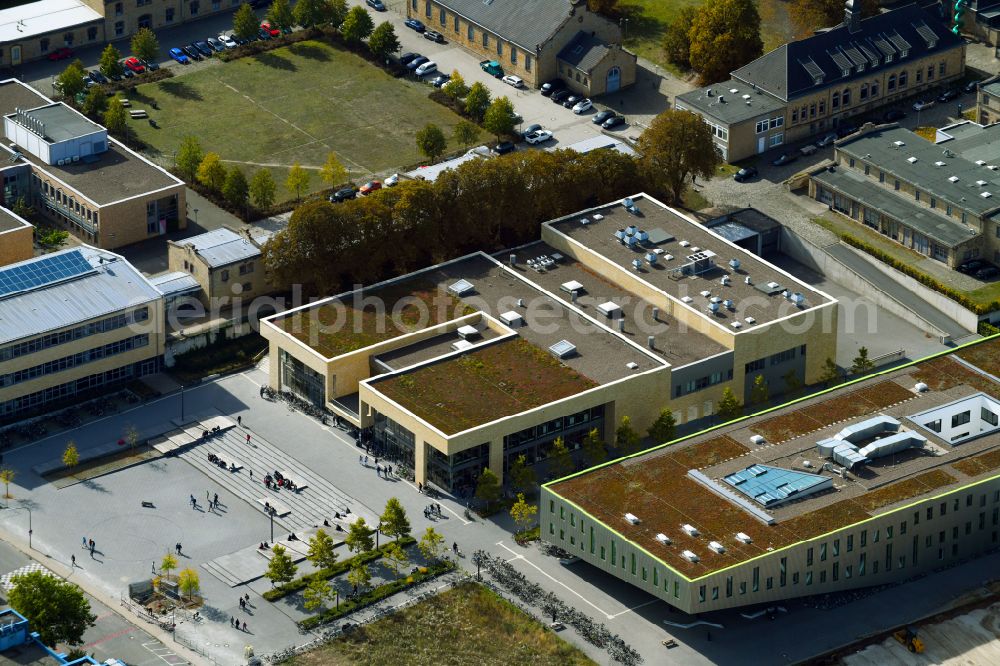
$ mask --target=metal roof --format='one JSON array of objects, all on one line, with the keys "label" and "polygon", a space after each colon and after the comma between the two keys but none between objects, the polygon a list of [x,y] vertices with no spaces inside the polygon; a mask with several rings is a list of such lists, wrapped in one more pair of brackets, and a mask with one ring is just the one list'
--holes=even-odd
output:
[{"label": "metal roof", "polygon": [[723,479],[726,483],[765,507],[773,506],[809,495],[832,486],[832,478],[765,465],[755,464],[743,470],[727,475]]},{"label": "metal roof", "polygon": [[162,294],[167,297],[171,297],[196,292],[200,290],[200,286],[196,279],[191,275],[182,271],[177,271],[159,275],[149,278],[149,282]]},{"label": "metal roof", "polygon": [[95,271],[12,295],[0,300],[0,344],[32,337],[139,306],[161,298],[160,292],[120,255],[87,246],[81,246],[15,264],[8,268],[29,266],[43,259],[78,253]]},{"label": "metal roof", "polygon": [[602,135],[591,137],[566,146],[565,149],[573,150],[580,153],[585,153],[604,148],[612,149],[630,156],[636,156],[635,152],[629,145],[618,139],[602,134]]},{"label": "metal roof", "polygon": [[574,9],[572,0],[438,0],[437,4],[463,17],[505,40],[516,44],[533,53],[548,41],[553,34],[577,11],[587,12],[586,7]]},{"label": "metal roof", "polygon": [[477,147],[458,157],[435,164],[426,166],[422,166],[406,174],[407,177],[415,179],[421,179],[433,182],[443,172],[456,167],[471,160],[489,158],[493,156],[489,149],[484,147]]},{"label": "metal roof", "polygon": [[0,299],[66,280],[79,277],[96,271],[79,250],[73,250],[42,256],[30,261],[16,264],[0,270]]},{"label": "metal roof", "polygon": [[[22,109],[28,116],[39,121],[44,124],[45,132],[44,139],[51,143],[55,143],[104,131],[105,128],[93,122],[84,116],[71,109],[63,103],[55,103],[31,109]],[[14,115],[8,113],[8,117]]]},{"label": "metal roof", "polygon": [[611,49],[602,40],[591,34],[580,31],[563,47],[556,58],[582,71],[589,72],[603,60]]},{"label": "metal roof", "polygon": [[[730,125],[763,117],[768,117],[777,112],[784,116],[786,103],[763,91],[755,88],[745,82],[732,79],[724,82],[696,89],[676,96],[677,108],[682,109],[695,110],[724,124]],[[742,97],[745,93],[750,95],[750,99],[745,101]]]},{"label": "metal roof", "polygon": [[0,44],[11,42],[20,42],[35,36],[75,27],[93,21],[104,21],[103,16],[81,0],[40,0],[35,2],[0,10]]},{"label": "metal roof", "polygon": [[191,246],[199,256],[203,258],[210,268],[216,268],[255,258],[260,256],[260,248],[245,237],[227,228],[221,228],[177,241],[177,244],[184,247]]}]

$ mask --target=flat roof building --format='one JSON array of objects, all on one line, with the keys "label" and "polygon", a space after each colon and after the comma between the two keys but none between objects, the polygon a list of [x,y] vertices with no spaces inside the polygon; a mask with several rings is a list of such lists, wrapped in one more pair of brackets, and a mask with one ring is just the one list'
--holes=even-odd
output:
[{"label": "flat roof building", "polygon": [[[213,299],[238,297],[248,304],[251,299],[270,291],[271,287],[267,281],[261,254],[261,246],[270,237],[269,233],[258,231],[254,234],[247,229],[239,233],[228,228],[222,228],[175,241],[168,241],[168,271],[191,275],[200,287],[199,297],[206,306]],[[177,287],[181,282],[173,282],[173,288]]]},{"label": "flat roof building", "polygon": [[270,342],[272,387],[296,393],[354,423],[390,456],[414,468],[416,479],[451,490],[470,489],[485,466],[502,476],[513,457],[524,454],[530,464],[547,460],[554,438],[561,437],[573,451],[593,428],[608,442],[624,415],[642,432],[668,407],[681,424],[710,419],[724,390],[729,387],[742,402],[759,374],[779,394],[790,374],[800,383],[818,382],[822,363],[836,348],[836,302],[644,194],[627,199],[543,224],[541,241],[495,255],[474,254],[376,285],[323,300],[265,319],[260,331]]},{"label": "flat roof building", "polygon": [[896,582],[997,548],[1000,528],[1000,366],[997,362],[1000,340],[990,339],[839,387],[697,435],[543,485],[540,512],[542,538],[691,614]]},{"label": "flat roof building", "polygon": [[163,354],[163,303],[161,293],[121,256],[87,246],[56,252],[0,268],[0,420],[15,420],[44,409],[50,404],[76,398],[98,388],[159,371]]},{"label": "flat roof building", "polygon": [[[28,222],[10,210],[5,209],[0,202],[0,267],[28,259],[33,256],[33,237],[34,227]],[[4,172],[0,170],[0,176]]]}]

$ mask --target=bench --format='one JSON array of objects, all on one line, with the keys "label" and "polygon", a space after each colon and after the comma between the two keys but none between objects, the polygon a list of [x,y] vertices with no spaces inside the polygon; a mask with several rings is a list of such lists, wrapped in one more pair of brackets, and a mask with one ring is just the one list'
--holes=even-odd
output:
[{"label": "bench", "polygon": [[277,517],[282,517],[291,513],[291,510],[281,502],[268,497],[261,497],[255,501],[264,509],[265,504],[269,504],[275,511],[274,515]]},{"label": "bench", "polygon": [[131,103],[129,99],[123,99],[120,99],[122,106],[127,108],[131,106]]},{"label": "bench", "polygon": [[130,109],[129,112],[131,119],[139,119],[148,117],[148,114],[146,110],[142,110]]},{"label": "bench", "polygon": [[287,470],[281,470],[281,473],[286,481],[291,481],[295,485],[296,491],[301,491],[308,487],[308,484],[302,479],[296,475],[292,474]]}]

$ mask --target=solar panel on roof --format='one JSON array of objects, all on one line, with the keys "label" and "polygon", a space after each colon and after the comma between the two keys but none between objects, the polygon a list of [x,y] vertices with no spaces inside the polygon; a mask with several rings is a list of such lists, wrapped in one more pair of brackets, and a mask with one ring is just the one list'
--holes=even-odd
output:
[{"label": "solar panel on roof", "polygon": [[43,257],[25,264],[17,265],[0,271],[0,297],[22,292],[96,271],[78,249],[69,252]]}]

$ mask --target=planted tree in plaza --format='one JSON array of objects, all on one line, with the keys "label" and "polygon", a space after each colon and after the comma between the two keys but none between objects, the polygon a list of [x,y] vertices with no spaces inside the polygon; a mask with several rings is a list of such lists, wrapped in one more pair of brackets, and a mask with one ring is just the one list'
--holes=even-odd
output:
[{"label": "planted tree in plaza", "polygon": [[297,24],[306,28],[312,27],[320,23],[324,22],[326,10],[324,0],[297,0],[294,7],[293,12],[294,19]]},{"label": "planted tree in plaza", "polygon": [[799,390],[802,386],[802,382],[798,374],[795,370],[791,370],[782,377],[785,386],[785,389],[788,394],[793,394]]},{"label": "planted tree in plaza", "polygon": [[371,551],[374,547],[373,531],[367,524],[363,517],[359,517],[358,520],[351,524],[347,535],[345,539],[345,543],[350,551],[356,553],[361,553]]},{"label": "planted tree in plaza", "polygon": [[210,152],[205,154],[197,170],[197,178],[198,182],[213,191],[220,191],[226,179],[226,168],[222,163],[219,153]]},{"label": "planted tree in plaza", "polygon": [[498,477],[490,468],[485,467],[480,475],[475,492],[475,497],[485,504],[487,511],[502,497],[502,489]]},{"label": "planted tree in plaza", "polygon": [[227,173],[221,192],[228,203],[236,207],[243,207],[247,204],[249,188],[247,180],[242,170],[238,165],[234,165]]},{"label": "planted tree in plaza", "polygon": [[131,52],[138,58],[146,62],[154,62],[158,60],[160,48],[156,35],[150,28],[144,27],[138,30],[131,40]]},{"label": "planted tree in plaza", "polygon": [[371,52],[376,58],[388,62],[389,56],[398,51],[401,47],[400,42],[394,30],[393,26],[390,22],[386,21],[379,24],[372,32],[368,40],[368,45]]},{"label": "planted tree in plaza", "polygon": [[398,538],[409,535],[411,531],[411,526],[405,511],[399,500],[394,497],[390,497],[387,502],[383,513],[380,518],[382,533],[392,538],[398,539]]},{"label": "planted tree in plaza", "polygon": [[523,493],[517,493],[517,500],[512,506],[510,510],[511,517],[515,522],[523,530],[529,529],[534,522],[538,511],[538,506],[527,502]]},{"label": "planted tree in plaza", "polygon": [[326,161],[320,172],[320,177],[327,186],[331,188],[345,182],[349,179],[349,174],[347,169],[339,160],[334,152],[328,153]]},{"label": "planted tree in plaza", "polygon": [[717,406],[717,413],[723,421],[728,421],[739,417],[742,413],[742,407],[739,401],[734,394],[730,387],[726,386]]},{"label": "planted tree in plaza", "polygon": [[409,562],[409,558],[403,548],[396,542],[392,542],[386,548],[384,552],[383,559],[386,564],[397,578],[401,571],[405,569]]},{"label": "planted tree in plaza", "polygon": [[681,7],[675,17],[667,26],[664,34],[663,43],[664,50],[668,61],[685,69],[690,68],[690,31],[694,18],[698,11],[696,5],[686,5]]},{"label": "planted tree in plaza", "polygon": [[513,105],[507,97],[502,96],[493,100],[488,107],[483,118],[483,126],[489,132],[495,135],[498,141],[504,136],[510,135],[513,132],[515,124],[515,115]]},{"label": "planted tree in plaza", "polygon": [[421,538],[418,543],[418,548],[423,556],[430,561],[438,561],[446,551],[447,547],[443,536],[432,527],[428,527]]},{"label": "planted tree in plaza", "polygon": [[120,97],[116,96],[111,98],[103,117],[103,123],[110,133],[119,136],[124,136],[127,129],[127,113]]},{"label": "planted tree in plaza", "polygon": [[258,208],[264,210],[270,207],[274,202],[276,191],[276,184],[270,172],[264,168],[254,173],[249,185],[249,195],[254,205]]},{"label": "planted tree in plaza", "polygon": [[485,113],[490,104],[491,96],[489,91],[483,83],[479,82],[473,83],[465,97],[465,109],[466,113],[478,122],[482,121]]},{"label": "planted tree in plaza", "polygon": [[189,135],[183,138],[176,154],[175,161],[176,168],[186,180],[191,181],[195,179],[199,167],[204,157],[204,154],[197,137]]},{"label": "planted tree in plaza", "polygon": [[451,74],[450,80],[442,86],[442,91],[449,97],[456,102],[464,97],[468,94],[469,90],[464,78],[456,68]]},{"label": "planted tree in plaza", "polygon": [[461,120],[455,126],[453,132],[454,137],[457,142],[467,147],[477,142],[480,134],[480,130],[478,126],[466,120]]},{"label": "planted tree in plaza", "polygon": [[130,424],[125,427],[124,436],[125,440],[129,446],[130,450],[133,452],[139,441],[140,434],[137,428],[132,424]]},{"label": "planted tree in plaza", "polygon": [[537,477],[532,467],[527,464],[527,459],[525,455],[521,454],[512,462],[508,471],[508,482],[511,488],[517,493],[529,493],[533,492],[537,484]]},{"label": "planted tree in plaza", "polygon": [[667,195],[673,205],[681,202],[688,179],[697,176],[707,179],[713,176],[721,163],[721,155],[715,146],[710,126],[705,123],[700,116],[690,112],[667,109],[654,118],[650,125],[639,137],[638,146],[640,172],[648,184]]},{"label": "planted tree in plaza", "polygon": [[338,557],[335,548],[335,543],[325,530],[319,529],[313,537],[308,541],[307,560],[320,569],[327,569],[331,568],[336,564]]},{"label": "planted tree in plaza", "polygon": [[760,404],[766,402],[769,398],[769,391],[767,383],[763,375],[758,374],[755,377],[751,388],[750,399],[751,404]]},{"label": "planted tree in plaza", "polygon": [[640,438],[639,433],[632,427],[630,417],[626,415],[622,417],[620,424],[615,431],[615,445],[620,455],[630,455],[638,450]]},{"label": "planted tree in plaza", "polygon": [[63,453],[62,457],[62,461],[65,466],[70,469],[74,468],[79,464],[80,458],[76,444],[73,440],[69,440]]},{"label": "planted tree in plaza", "polygon": [[334,599],[336,594],[331,585],[326,579],[319,577],[311,579],[303,592],[304,605],[307,610],[323,609],[330,600]]},{"label": "planted tree in plaza", "polygon": [[283,546],[276,544],[272,548],[273,555],[264,574],[264,576],[272,582],[272,586],[290,582],[295,576],[297,567],[292,560]]},{"label": "planted tree in plaza", "polygon": [[123,71],[123,67],[120,61],[122,56],[119,50],[112,44],[108,44],[102,52],[99,62],[99,69],[101,73],[110,78],[122,76]]},{"label": "planted tree in plaza", "polygon": [[604,463],[607,459],[607,453],[603,439],[598,429],[595,428],[590,430],[584,438],[582,444],[583,455],[587,465],[592,467]]},{"label": "planted tree in plaza", "polygon": [[820,380],[827,386],[836,381],[840,378],[841,374],[840,370],[835,361],[831,357],[827,357],[823,364],[823,368],[821,373]]},{"label": "planted tree in plaza", "polygon": [[61,643],[76,645],[81,643],[84,632],[95,624],[96,615],[92,614],[90,605],[80,588],[45,571],[35,571],[12,578],[13,587],[8,596],[9,606],[31,620],[31,631],[37,631],[42,642],[47,645],[54,646]]},{"label": "planted tree in plaza", "polygon": [[287,190],[295,194],[297,201],[300,201],[303,193],[308,190],[310,179],[310,173],[300,165],[299,161],[295,161],[289,171],[287,176],[285,185]]},{"label": "planted tree in plaza", "polygon": [[15,470],[8,468],[0,469],[0,482],[4,482],[5,489],[4,498],[9,500],[12,496],[9,492],[9,486],[13,481],[16,476]]},{"label": "planted tree in plaza", "polygon": [[324,5],[324,21],[339,29],[345,20],[348,10],[347,0],[325,0]]},{"label": "planted tree in plaza", "polygon": [[867,347],[861,346],[858,351],[858,355],[852,360],[851,373],[854,374],[864,374],[874,369],[874,363],[869,357]]},{"label": "planted tree in plaza", "polygon": [[274,0],[266,14],[266,18],[274,27],[283,31],[289,31],[295,23],[295,18],[290,6],[289,0]]},{"label": "planted tree in plaza", "polygon": [[725,80],[730,73],[760,56],[763,51],[763,43],[760,36],[760,19],[755,0],[718,0],[701,5],[693,19],[689,33],[691,66],[699,75],[699,83],[703,85]]},{"label": "planted tree in plaza", "polygon": [[416,136],[416,143],[421,152],[432,162],[436,160],[445,150],[447,146],[447,141],[442,131],[436,124],[428,123],[424,128],[419,131]]},{"label": "planted tree in plaza", "polygon": [[171,571],[175,570],[178,565],[178,560],[172,553],[166,553],[162,559],[160,568],[165,578],[169,580],[171,575]]},{"label": "planted tree in plaza", "polygon": [[365,8],[360,6],[354,6],[348,12],[340,28],[341,33],[347,42],[357,44],[368,38],[372,33],[374,29],[374,24],[371,16]]},{"label": "planted tree in plaza", "polygon": [[68,65],[56,78],[56,84],[62,96],[69,101],[73,101],[77,94],[81,92],[85,89],[86,85],[85,81],[86,73],[81,60],[77,59]]},{"label": "planted tree in plaza", "polygon": [[178,575],[178,587],[182,595],[187,597],[189,600],[200,591],[200,580],[198,572],[192,568],[187,568],[180,571]]},{"label": "planted tree in plaza", "polygon": [[563,439],[559,436],[554,441],[549,453],[549,457],[548,468],[551,474],[558,478],[569,475],[576,469],[570,452]]},{"label": "planted tree in plaza", "polygon": [[659,444],[667,442],[674,438],[676,429],[676,421],[671,409],[663,408],[656,420],[651,424],[647,431],[650,438],[654,444]]},{"label": "planted tree in plaza", "polygon": [[257,35],[259,28],[259,20],[253,9],[249,3],[242,3],[239,8],[235,13],[233,19],[233,31],[235,36],[242,39],[250,39]]},{"label": "planted tree in plaza", "polygon": [[107,95],[103,89],[99,86],[94,86],[88,90],[81,107],[81,111],[86,115],[95,117],[99,117],[106,111],[108,103]]},{"label": "planted tree in plaza", "polygon": [[352,565],[348,574],[348,582],[353,586],[355,590],[367,588],[371,580],[371,574],[367,565],[359,560],[355,560]]}]

